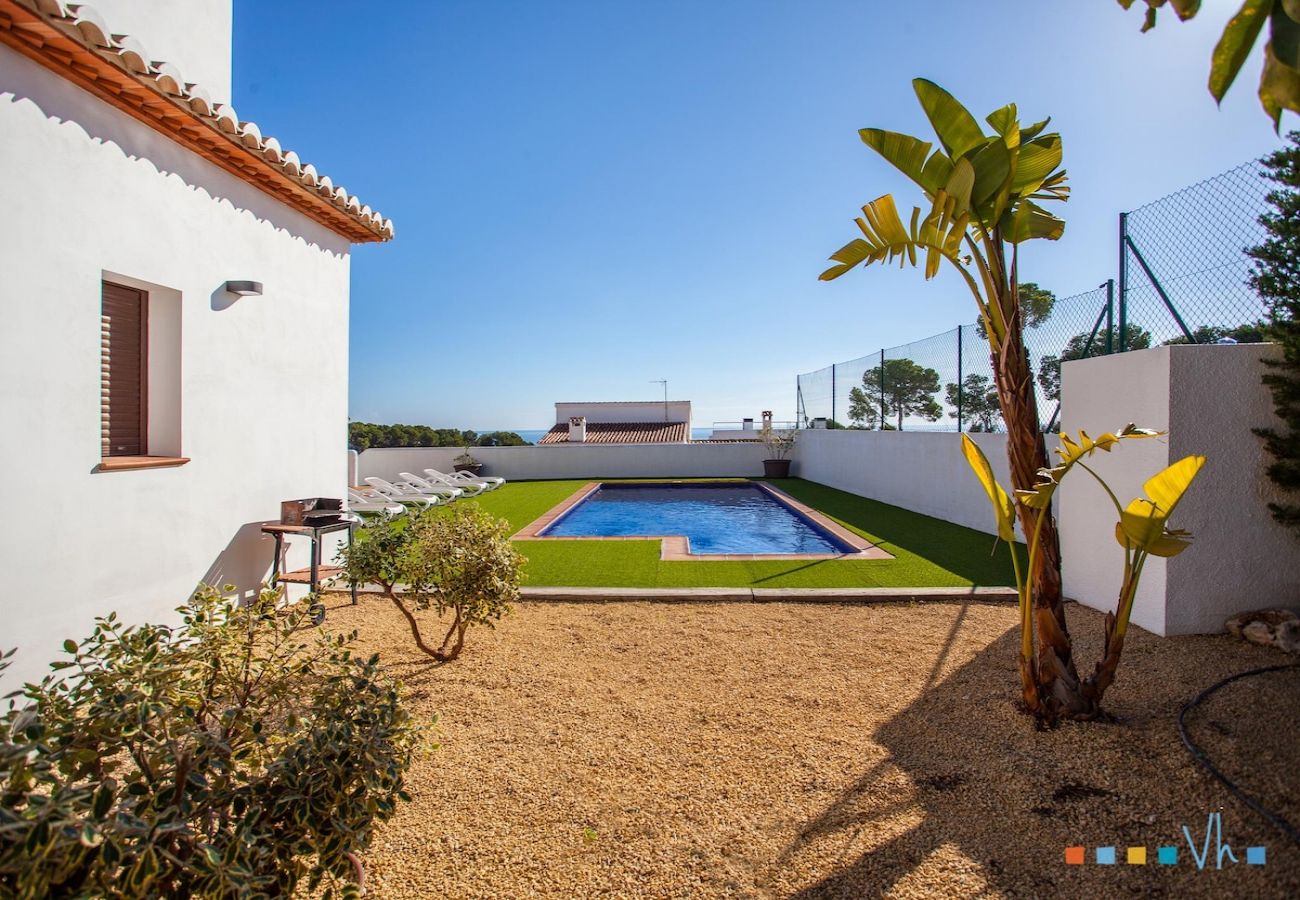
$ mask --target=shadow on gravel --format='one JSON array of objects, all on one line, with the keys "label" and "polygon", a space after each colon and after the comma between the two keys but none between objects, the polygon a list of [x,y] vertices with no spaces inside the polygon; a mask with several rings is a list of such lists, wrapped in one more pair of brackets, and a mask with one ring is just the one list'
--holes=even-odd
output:
[{"label": "shadow on gravel", "polygon": [[[945,641],[935,646],[935,665],[920,699],[880,728],[874,738],[890,752],[809,822],[774,863],[776,873],[806,853],[826,857],[827,841],[842,867],[792,896],[799,898],[861,898],[921,890],[937,896],[974,892],[1019,897],[1097,897],[1124,894],[1177,897],[1217,896],[1286,897],[1300,889],[1300,852],[1196,768],[1177,737],[1174,721],[1179,706],[1201,686],[1176,677],[1181,653],[1219,652],[1227,672],[1243,666],[1217,637],[1159,639],[1144,632],[1134,634],[1110,707],[1121,714],[1115,723],[1067,724],[1041,733],[1015,708],[1017,635],[1014,628],[983,649],[973,660],[936,682],[962,621],[959,615]],[[1209,812],[1222,811],[1224,836],[1243,862],[1226,871],[1198,870],[1181,832],[1185,823],[1200,840]],[[1071,608],[1072,625],[1086,636],[1075,644],[1089,667],[1097,652],[1090,639],[1098,616]],[[1282,780],[1300,764],[1300,750],[1293,740],[1269,765]],[[1246,845],[1269,845],[1268,866],[1244,865]],[[1155,865],[1155,846],[1179,845],[1180,865]],[[1117,846],[1119,866],[1093,864],[1092,847]],[[1147,846],[1151,865],[1125,865],[1125,847]],[[1064,864],[1065,846],[1087,847],[1087,862],[1081,866]]]}]

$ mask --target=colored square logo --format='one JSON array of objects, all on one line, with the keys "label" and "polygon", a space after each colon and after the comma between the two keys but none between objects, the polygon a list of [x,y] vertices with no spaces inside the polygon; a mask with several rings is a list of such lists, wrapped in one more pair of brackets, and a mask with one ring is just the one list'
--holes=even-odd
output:
[{"label": "colored square logo", "polygon": [[1065,847],[1065,863],[1068,865],[1083,865],[1085,858],[1085,848],[1082,846]]},{"label": "colored square logo", "polygon": [[1177,864],[1178,858],[1178,848],[1175,846],[1163,846],[1158,848],[1157,858],[1159,865],[1173,865]]},{"label": "colored square logo", "polygon": [[1110,847],[1098,847],[1095,851],[1095,862],[1099,865],[1112,865],[1116,864],[1116,848],[1112,846]]},{"label": "colored square logo", "polygon": [[1246,862],[1251,865],[1262,865],[1266,864],[1266,852],[1267,848],[1263,846],[1256,846],[1252,847],[1248,847],[1246,851]]},{"label": "colored square logo", "polygon": [[1127,863],[1130,865],[1145,865],[1147,862],[1147,850],[1145,846],[1139,847],[1131,847],[1127,848]]}]

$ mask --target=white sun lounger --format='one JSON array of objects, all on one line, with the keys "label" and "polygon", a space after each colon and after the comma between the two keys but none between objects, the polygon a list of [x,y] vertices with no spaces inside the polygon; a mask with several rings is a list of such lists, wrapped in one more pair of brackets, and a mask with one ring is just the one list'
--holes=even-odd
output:
[{"label": "white sun lounger", "polygon": [[402,504],[386,497],[378,491],[372,488],[359,489],[355,488],[348,488],[348,511],[358,513],[362,515],[377,515],[387,518],[395,518],[406,514],[406,508]]},{"label": "white sun lounger", "polygon": [[[489,490],[490,486],[482,482],[457,481],[444,477],[437,477],[433,470],[426,470],[426,476],[421,478],[422,482],[436,488],[447,490],[453,489],[462,491],[466,496],[472,497]],[[411,473],[402,473],[403,477],[408,477]]]},{"label": "white sun lounger", "polygon": [[422,492],[410,485],[392,483],[377,477],[368,477],[363,480],[379,493],[388,498],[404,505],[409,504],[424,508],[445,505],[455,497],[445,494],[432,494]]},{"label": "white sun lounger", "polygon": [[465,496],[475,496],[485,490],[483,486],[467,482],[459,482],[454,485],[432,481],[426,478],[407,472],[401,472],[400,476],[404,479],[403,483],[425,492],[433,493],[443,491],[454,491]]},{"label": "white sun lounger", "polygon": [[501,486],[505,483],[505,479],[493,476],[474,476],[466,472],[445,473],[427,467],[424,471],[432,481],[455,486],[463,486],[467,484],[480,485],[483,490],[494,490]]}]

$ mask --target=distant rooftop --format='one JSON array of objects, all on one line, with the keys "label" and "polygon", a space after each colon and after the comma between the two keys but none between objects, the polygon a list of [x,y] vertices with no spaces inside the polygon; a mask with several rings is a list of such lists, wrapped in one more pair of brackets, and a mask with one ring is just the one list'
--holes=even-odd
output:
[{"label": "distant rooftop", "polygon": [[[687,422],[661,422],[609,423],[587,422],[584,443],[623,444],[646,443],[684,443],[689,439]],[[554,444],[569,443],[570,425],[555,425],[538,443],[543,444]]]}]

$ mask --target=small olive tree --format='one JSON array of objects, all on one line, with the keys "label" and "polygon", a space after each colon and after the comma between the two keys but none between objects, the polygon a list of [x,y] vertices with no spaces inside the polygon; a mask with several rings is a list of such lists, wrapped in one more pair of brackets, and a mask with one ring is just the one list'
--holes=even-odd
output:
[{"label": "small olive tree", "polygon": [[0,718],[0,897],[285,896],[302,887],[331,896],[357,894],[363,874],[357,854],[369,845],[376,823],[393,815],[418,736],[396,684],[379,672],[378,658],[353,656],[350,636],[329,636],[307,628],[305,605],[278,612],[279,593],[270,591],[243,608],[205,587],[182,612],[184,624],[125,626],[110,613],[82,643],[64,642],[71,659],[53,664],[57,672],[17,692]]},{"label": "small olive tree", "polygon": [[[470,503],[444,510],[428,510],[408,520],[378,521],[367,524],[352,548],[343,552],[350,582],[358,584],[376,584],[406,619],[416,645],[424,654],[441,661],[451,661],[461,654],[467,629],[475,625],[491,626],[510,610],[510,603],[518,599],[524,559],[509,542],[510,525]],[[439,617],[450,611],[452,619],[440,645],[436,648],[425,642],[416,613],[432,609]]]}]

